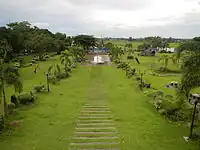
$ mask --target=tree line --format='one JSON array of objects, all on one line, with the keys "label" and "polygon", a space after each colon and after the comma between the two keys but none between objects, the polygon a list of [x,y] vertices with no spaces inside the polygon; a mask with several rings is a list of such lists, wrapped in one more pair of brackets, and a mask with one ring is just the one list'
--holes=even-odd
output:
[{"label": "tree line", "polygon": [[96,38],[90,35],[78,35],[73,37],[71,36],[67,36],[66,34],[58,32],[57,33],[53,33],[47,29],[41,29],[36,26],[31,25],[29,22],[25,21],[21,22],[16,22],[7,24],[6,26],[0,27],[0,58],[4,57],[5,51],[7,52],[6,61],[8,61],[15,57],[19,56],[20,54],[25,52],[28,53],[36,53],[40,55],[44,53],[45,52],[58,52],[58,53],[67,49],[72,46],[82,47],[85,51],[86,50],[91,46],[95,46],[96,42]]}]

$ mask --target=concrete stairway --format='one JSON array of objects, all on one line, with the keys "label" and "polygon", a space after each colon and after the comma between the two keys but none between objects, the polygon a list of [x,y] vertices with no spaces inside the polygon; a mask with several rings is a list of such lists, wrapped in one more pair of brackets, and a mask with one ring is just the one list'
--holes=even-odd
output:
[{"label": "concrete stairway", "polygon": [[68,148],[70,150],[120,150],[120,138],[114,123],[112,114],[110,110],[107,106],[108,105],[103,105],[95,104],[97,105],[91,104],[87,104],[82,107],[82,109],[81,114],[77,121],[77,124],[75,128],[75,132],[72,138]]}]

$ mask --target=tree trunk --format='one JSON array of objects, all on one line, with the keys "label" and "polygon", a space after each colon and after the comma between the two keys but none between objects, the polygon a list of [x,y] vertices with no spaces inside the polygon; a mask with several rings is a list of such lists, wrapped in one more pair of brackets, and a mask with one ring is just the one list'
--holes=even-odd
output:
[{"label": "tree trunk", "polygon": [[4,84],[4,80],[2,78],[2,93],[4,106],[4,116],[8,116],[8,111],[6,97]]}]

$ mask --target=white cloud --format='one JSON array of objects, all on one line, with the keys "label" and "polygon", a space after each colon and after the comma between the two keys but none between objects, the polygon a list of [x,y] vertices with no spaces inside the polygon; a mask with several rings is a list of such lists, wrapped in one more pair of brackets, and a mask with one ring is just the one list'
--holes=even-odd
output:
[{"label": "white cloud", "polygon": [[[4,0],[0,0],[0,24],[3,25],[9,22],[26,20],[42,28],[48,28],[55,32],[57,31],[61,32],[65,32],[68,34],[75,34],[84,33],[108,36],[146,36],[150,35],[169,36],[196,36],[200,35],[200,30],[197,29],[200,27],[200,6],[198,0],[55,0],[17,0],[19,1],[13,0],[6,1]],[[187,29],[193,30],[188,32]]]}]

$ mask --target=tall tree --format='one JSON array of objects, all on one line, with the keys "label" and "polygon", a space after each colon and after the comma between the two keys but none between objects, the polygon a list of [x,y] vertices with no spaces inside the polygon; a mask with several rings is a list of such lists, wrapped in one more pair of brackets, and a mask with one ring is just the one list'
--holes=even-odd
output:
[{"label": "tall tree", "polygon": [[[183,75],[181,80],[182,86],[181,91],[184,92],[188,97],[189,92],[194,88],[196,88],[200,86],[200,42],[199,37],[197,37],[192,40],[187,41],[181,44],[178,50],[178,54],[179,58],[181,55],[181,68]],[[186,52],[186,55],[182,55],[180,54],[184,52]]]},{"label": "tall tree", "polygon": [[87,35],[79,35],[74,37],[74,43],[78,46],[82,46],[86,51],[87,49],[88,51],[89,47],[94,47],[96,44],[96,40],[93,36]]}]

